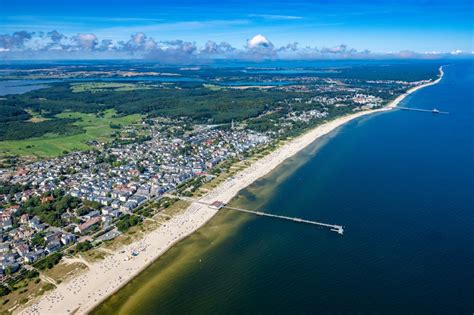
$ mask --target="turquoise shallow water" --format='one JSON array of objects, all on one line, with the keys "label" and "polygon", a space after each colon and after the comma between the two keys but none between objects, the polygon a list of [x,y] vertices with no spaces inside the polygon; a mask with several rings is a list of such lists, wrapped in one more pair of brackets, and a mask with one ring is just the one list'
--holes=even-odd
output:
[{"label": "turquoise shallow water", "polygon": [[[248,207],[256,207],[274,213],[345,225],[345,233],[342,237],[326,230],[288,222],[249,216],[237,223],[232,222],[245,214],[223,213],[201,231],[172,250],[98,309],[96,313],[114,313],[126,309],[140,314],[213,313],[360,313],[471,314],[474,310],[474,107],[473,99],[474,71],[471,63],[458,63],[445,68],[445,78],[437,85],[426,88],[405,99],[403,106],[430,109],[434,107],[451,113],[443,115],[398,110],[363,118],[349,123],[322,141],[316,143],[267,177],[242,192],[237,202]],[[218,242],[213,231],[218,228],[229,236]],[[159,273],[169,273],[165,278],[154,278]]]}]

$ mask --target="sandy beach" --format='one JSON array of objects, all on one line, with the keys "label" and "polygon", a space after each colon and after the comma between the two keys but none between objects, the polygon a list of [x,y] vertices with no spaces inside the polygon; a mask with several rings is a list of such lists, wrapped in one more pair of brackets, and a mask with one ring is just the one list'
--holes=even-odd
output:
[{"label": "sandy beach", "polygon": [[[78,276],[60,284],[53,290],[34,303],[29,305],[26,309],[15,312],[22,314],[83,314],[87,313],[129,281],[179,241],[193,233],[211,219],[218,211],[202,204],[193,203],[182,213],[173,217],[163,225],[148,234],[142,239],[122,248],[113,254],[98,262],[90,264],[89,269]],[[230,178],[200,199],[205,202],[222,201],[227,203],[243,189],[271,171],[284,161],[297,153],[319,138],[329,133],[347,122],[365,115],[392,110],[407,96],[422,88],[438,83],[443,77],[443,70],[440,66],[438,79],[429,83],[414,87],[398,97],[383,108],[358,112],[329,121],[284,144],[273,152],[254,163],[249,167]],[[137,252],[138,256],[132,256],[131,252]]]}]

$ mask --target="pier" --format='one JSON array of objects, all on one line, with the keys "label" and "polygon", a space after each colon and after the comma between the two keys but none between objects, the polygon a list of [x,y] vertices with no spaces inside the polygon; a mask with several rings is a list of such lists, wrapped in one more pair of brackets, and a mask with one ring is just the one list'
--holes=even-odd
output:
[{"label": "pier", "polygon": [[210,203],[199,200],[193,198],[180,196],[170,195],[166,196],[173,198],[177,198],[186,201],[200,204],[208,206],[217,210],[224,209],[232,210],[260,216],[290,221],[298,223],[308,224],[331,229],[329,230],[337,233],[341,235],[344,233],[344,228],[340,225],[329,224],[311,220],[301,219],[303,218],[285,216],[281,215],[271,214],[266,212],[256,211],[240,208],[227,206],[227,205],[219,201],[217,201]]},{"label": "pier", "polygon": [[413,108],[398,106],[394,108],[408,111],[426,112],[437,114],[449,114],[449,112],[441,111],[437,110],[439,109],[434,108],[430,110],[429,109]]},{"label": "pier", "polygon": [[221,207],[223,208],[252,214],[273,218],[287,220],[299,223],[303,223],[320,226],[321,227],[329,228],[330,230],[342,235],[344,231],[343,226],[330,224],[299,218],[272,214],[266,212],[254,211],[240,208],[232,207],[225,205]]}]

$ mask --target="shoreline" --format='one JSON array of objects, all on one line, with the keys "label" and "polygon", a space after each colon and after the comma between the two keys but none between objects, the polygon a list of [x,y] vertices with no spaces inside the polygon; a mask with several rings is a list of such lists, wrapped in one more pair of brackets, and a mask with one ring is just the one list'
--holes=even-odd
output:
[{"label": "shoreline", "polygon": [[[164,224],[151,232],[147,233],[145,237],[129,245],[123,247],[115,253],[98,262],[92,263],[88,270],[82,274],[60,284],[53,290],[25,309],[14,313],[27,314],[85,314],[91,311],[144,270],[177,243],[189,236],[203,226],[217,214],[218,210],[212,209],[205,205],[193,203],[182,213],[175,216]],[[224,182],[204,196],[199,199],[208,203],[217,200],[227,203],[243,189],[279,166],[282,162],[296,154],[321,137],[329,133],[350,121],[360,117],[379,112],[385,112],[393,109],[409,95],[423,88],[440,82],[444,74],[442,65],[439,69],[439,77],[434,81],[411,88],[381,108],[363,111],[340,117],[322,124],[293,139]],[[136,251],[140,254],[135,257],[130,256],[131,251]]]}]

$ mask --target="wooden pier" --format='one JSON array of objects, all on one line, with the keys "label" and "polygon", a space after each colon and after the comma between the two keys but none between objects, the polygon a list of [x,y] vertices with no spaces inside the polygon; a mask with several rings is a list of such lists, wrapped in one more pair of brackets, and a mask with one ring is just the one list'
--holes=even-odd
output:
[{"label": "wooden pier", "polygon": [[224,209],[232,210],[260,216],[273,218],[285,220],[294,222],[319,226],[319,227],[328,228],[332,231],[337,233],[341,235],[344,233],[344,228],[340,225],[329,224],[316,221],[308,220],[296,217],[292,217],[280,215],[272,214],[266,212],[256,211],[240,208],[228,206],[222,202],[216,201],[212,203],[206,202],[193,198],[181,196],[178,196],[167,194],[168,197],[175,198],[194,203],[196,203],[208,206],[217,210]]},{"label": "wooden pier", "polygon": [[221,207],[223,208],[257,215],[262,216],[280,219],[287,220],[299,223],[303,223],[315,225],[322,227],[329,228],[330,230],[342,235],[344,231],[343,226],[324,223],[300,218],[294,217],[285,216],[272,214],[264,212],[256,211],[249,210],[240,208],[232,207],[225,205]]}]

